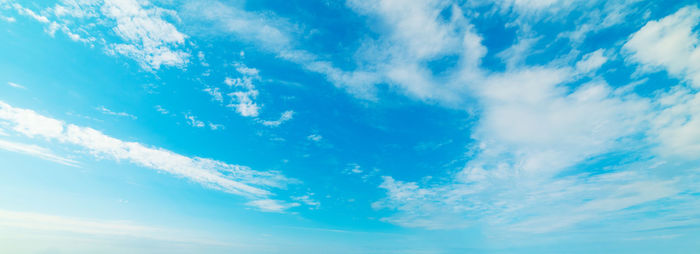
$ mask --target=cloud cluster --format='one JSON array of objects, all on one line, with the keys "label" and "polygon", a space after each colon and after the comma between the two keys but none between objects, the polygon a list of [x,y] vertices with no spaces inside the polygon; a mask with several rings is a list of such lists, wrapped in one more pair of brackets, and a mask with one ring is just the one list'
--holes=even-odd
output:
[{"label": "cloud cluster", "polygon": [[[372,205],[377,209],[392,209],[397,213],[382,220],[404,226],[431,228],[461,228],[484,223],[494,230],[540,233],[556,232],[579,224],[596,225],[599,229],[620,230],[617,224],[600,225],[601,221],[624,223],[648,211],[656,211],[665,203],[664,209],[680,211],[696,202],[690,193],[697,191],[695,162],[700,136],[698,130],[697,92],[681,84],[652,98],[642,98],[623,87],[615,88],[598,79],[573,86],[582,73],[592,72],[606,62],[607,57],[599,50],[586,55],[573,68],[563,65],[512,68],[505,72],[486,75],[471,90],[480,104],[480,118],[473,131],[475,157],[447,180],[429,183],[404,182],[385,175],[380,186],[388,195]],[[694,49],[690,28],[698,22],[691,13],[695,8],[687,7],[659,21],[652,21],[632,36],[625,46],[631,56],[629,60],[660,67],[691,82],[695,76],[688,58]],[[662,228],[670,224],[687,226],[696,222],[685,215],[676,216],[672,213],[646,218],[645,222],[623,228],[627,230],[646,230]],[[684,47],[663,47],[654,43],[672,38]],[[674,56],[683,61],[663,60]],[[679,22],[682,17],[693,21]],[[613,163],[597,164],[599,160]],[[660,60],[654,57],[663,54]]]},{"label": "cloud cluster", "polygon": [[[137,61],[141,67],[149,71],[158,69],[162,66],[184,67],[188,63],[190,54],[183,49],[187,35],[182,33],[171,23],[167,21],[168,17],[177,19],[175,12],[164,9],[152,5],[147,1],[121,0],[78,1],[65,0],[41,12],[46,15],[41,15],[17,3],[11,4],[20,14],[28,16],[47,25],[46,32],[53,36],[57,31],[61,31],[74,41],[80,41],[92,46],[96,43],[102,44],[107,53],[124,55]],[[106,33],[102,30],[95,28],[108,28]]]}]

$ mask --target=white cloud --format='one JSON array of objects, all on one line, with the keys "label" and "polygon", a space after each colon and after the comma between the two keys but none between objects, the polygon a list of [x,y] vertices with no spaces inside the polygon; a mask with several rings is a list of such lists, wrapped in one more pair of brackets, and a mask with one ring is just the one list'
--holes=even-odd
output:
[{"label": "white cloud", "polygon": [[658,112],[652,123],[652,128],[650,131],[651,138],[659,144],[656,152],[667,157],[679,157],[687,159],[695,159],[700,152],[700,94],[687,88],[681,87],[675,87],[668,92],[659,95],[657,102]]},{"label": "white cloud", "polygon": [[567,69],[534,68],[490,77],[479,93],[484,107],[482,116],[474,135],[481,143],[482,149],[490,152],[509,151],[521,158],[516,160],[525,172],[532,170],[540,171],[547,170],[554,172],[564,167],[569,166],[590,156],[603,153],[615,147],[619,139],[642,131],[639,127],[649,106],[647,101],[633,96],[625,97],[616,97],[609,86],[603,82],[591,82],[571,91],[561,84],[571,78],[572,71]]},{"label": "white cloud", "polygon": [[638,31],[631,36],[624,46],[629,53],[627,60],[633,62],[641,63],[644,70],[652,70],[665,69],[669,74],[688,81],[696,87],[700,87],[700,43],[699,39],[700,35],[692,29],[700,23],[700,9],[692,5],[683,8],[671,15],[656,21],[650,21]]},{"label": "white cloud", "polygon": [[205,123],[202,121],[196,119],[195,116],[194,116],[190,114],[185,114],[185,118],[187,119],[187,123],[191,126],[200,128],[205,126]]},{"label": "white cloud", "polygon": [[[134,0],[106,0],[100,9],[104,15],[115,20],[117,24],[113,29],[116,34],[123,39],[126,43],[116,43],[111,45],[115,51],[133,58],[140,62],[144,68],[150,68],[159,69],[160,65],[179,66],[184,66],[188,61],[189,54],[179,50],[173,50],[172,47],[177,47],[183,44],[187,36],[177,30],[174,25],[166,21],[162,18],[162,14],[167,12],[159,8],[145,5]],[[171,11],[169,15],[175,15]]]},{"label": "white cloud", "polygon": [[589,73],[598,69],[608,60],[606,56],[604,56],[604,49],[600,49],[595,51],[588,54],[584,55],[580,61],[576,63],[576,70],[580,73]]},{"label": "white cloud", "polygon": [[206,60],[206,58],[204,52],[200,51],[199,51],[197,55],[199,61],[201,65],[205,67],[209,67],[209,65]]},{"label": "white cloud", "polygon": [[[397,214],[383,219],[388,222],[411,227],[440,228],[462,228],[472,224],[485,222],[495,228],[540,233],[554,231],[580,223],[595,221],[627,208],[658,200],[679,193],[672,182],[649,178],[643,173],[645,169],[626,168],[593,176],[575,170],[576,166],[588,159],[615,151],[625,151],[631,136],[643,134],[646,130],[644,126],[651,106],[648,100],[631,95],[617,93],[604,82],[594,81],[572,89],[564,85],[576,76],[577,71],[569,68],[551,68],[537,67],[517,70],[489,76],[482,85],[474,88],[482,106],[480,119],[473,132],[477,154],[461,171],[453,175],[450,181],[421,187],[418,183],[398,181],[386,176],[380,187],[387,191],[387,197],[374,204],[375,209],[388,208],[396,210]],[[620,206],[596,205],[616,201]],[[570,211],[566,215],[560,211]]]},{"label": "white cloud", "polygon": [[281,114],[279,119],[277,120],[260,120],[259,122],[264,125],[267,126],[276,127],[287,121],[288,121],[292,119],[295,112],[291,110],[287,110]]},{"label": "white cloud", "polygon": [[292,197],[293,200],[300,202],[306,205],[311,207],[313,209],[317,209],[319,208],[321,204],[320,202],[315,200],[310,196],[314,195],[312,194],[313,193],[305,195],[296,197]]},{"label": "white cloud", "polygon": [[[682,193],[692,192],[694,180],[674,176],[692,174],[690,168],[676,168],[653,159],[642,159],[638,162],[607,166],[589,165],[599,159],[623,159],[629,152],[641,156],[670,156],[692,161],[700,151],[700,124],[699,101],[693,90],[677,88],[652,99],[640,97],[631,93],[629,87],[613,88],[599,78],[581,85],[569,86],[586,74],[594,72],[607,62],[609,56],[603,48],[585,55],[572,67],[562,66],[579,55],[574,49],[570,57],[543,67],[520,67],[528,47],[540,37],[525,33],[517,47],[500,55],[505,58],[515,56],[521,58],[508,63],[505,72],[487,73],[476,66],[455,71],[443,84],[444,88],[433,89],[429,81],[439,76],[423,72],[420,65],[409,66],[399,73],[428,85],[406,85],[418,95],[422,91],[435,92],[444,89],[464,98],[474,98],[478,103],[479,120],[471,130],[475,143],[471,149],[474,155],[461,171],[450,174],[449,180],[433,180],[429,183],[405,182],[386,176],[379,187],[386,191],[386,197],[373,204],[374,209],[389,208],[397,213],[382,220],[407,227],[442,228],[463,228],[476,223],[500,230],[539,233],[553,232],[579,224],[591,225],[612,217],[624,219],[658,206],[658,202],[671,198],[683,204],[670,209],[678,209],[694,199]],[[686,7],[672,16],[676,19],[662,26],[672,32],[652,33],[650,48],[641,57],[630,47],[641,31],[631,37],[625,48],[633,52],[629,59],[644,62],[681,65],[678,72],[693,80],[695,56],[697,37],[690,28],[698,23],[697,8]],[[368,12],[377,14],[397,27],[426,23],[430,15],[413,13],[408,5],[394,10],[383,10],[381,5],[394,6],[392,1],[359,4]],[[512,1],[507,3],[530,9],[532,16],[539,16],[543,12],[569,11],[571,5],[558,1],[540,2]],[[423,39],[409,38],[420,31],[392,31],[409,48],[417,49]],[[648,228],[658,228],[672,221],[687,226],[688,219],[660,217],[648,221]],[[481,43],[473,43],[471,50],[460,50],[447,46],[443,48],[446,52],[472,53],[472,63],[479,63]],[[660,62],[651,55],[663,54],[667,57],[681,57],[679,61]],[[611,24],[616,23],[614,10],[607,10],[601,16]],[[469,96],[464,96],[459,89],[450,88],[450,82],[455,82],[469,89]],[[410,51],[418,56],[439,50],[442,43],[431,49]],[[473,33],[465,33],[474,42],[479,42],[479,37]],[[675,175],[660,175],[655,172],[675,170]],[[656,45],[657,40],[676,40],[665,45]],[[657,25],[651,21],[644,30]],[[442,100],[451,98],[429,95]],[[436,8],[419,8],[424,12]],[[449,27],[449,22],[437,25]],[[469,80],[461,75],[471,74]],[[651,145],[655,151],[645,150]]]},{"label": "white cloud", "polygon": [[[376,41],[367,41],[358,52],[367,64],[378,70],[381,81],[386,81],[410,96],[423,100],[454,104],[460,103],[463,99],[464,82],[480,75],[479,65],[487,50],[481,43],[482,39],[465,17],[460,8],[443,1],[412,1],[408,3],[400,1],[385,0],[376,2],[348,1],[349,5],[360,13],[377,16],[383,24],[388,27],[388,31],[384,31],[385,36]],[[436,73],[428,66],[429,62],[440,61],[448,56],[457,59],[451,68],[441,73]],[[451,16],[445,18],[440,17],[441,11],[450,9]]]},{"label": "white cloud", "polygon": [[202,91],[209,93],[208,94],[212,97],[213,100],[218,102],[223,103],[223,96],[219,90],[219,88],[215,88],[217,87],[213,88],[207,88]]},{"label": "white cloud", "polygon": [[[185,13],[182,15],[187,15],[196,20],[203,20],[203,27],[207,28],[200,33],[210,33],[212,26],[218,31],[234,35],[239,39],[254,43],[258,48],[275,53],[280,58],[298,64],[307,70],[322,74],[332,83],[338,87],[344,88],[355,95],[369,99],[373,97],[373,85],[379,82],[378,76],[372,72],[359,70],[350,72],[339,69],[331,63],[312,53],[294,46],[293,36],[300,33],[295,25],[273,17],[245,11],[230,4],[226,4],[216,1],[192,1],[184,6]],[[250,116],[257,116],[257,105],[248,103],[246,104],[232,104],[240,112],[245,112]],[[233,95],[251,99],[252,95],[240,93]],[[240,55],[245,56],[242,50]]]},{"label": "white cloud", "polygon": [[48,18],[44,16],[38,14],[31,10],[20,5],[20,4],[15,3],[11,5],[17,10],[19,14],[27,16],[32,18],[41,23],[45,23],[47,24],[50,22]]},{"label": "white cloud", "polygon": [[194,18],[217,21],[215,24],[207,23],[205,33],[209,33],[212,25],[219,30],[235,34],[245,40],[259,42],[259,47],[274,51],[278,51],[286,47],[291,43],[287,33],[291,31],[283,31],[284,28],[291,27],[287,25],[281,20],[275,20],[267,17],[244,11],[231,5],[224,4],[218,1],[190,1],[183,7],[186,11],[184,15],[190,15]]},{"label": "white cloud", "polygon": [[260,79],[257,69],[251,68],[241,64],[237,64],[236,69],[241,75],[241,77],[235,78],[231,78],[227,77],[223,82],[230,88],[235,90],[227,95],[232,101],[226,106],[232,108],[243,117],[256,117],[259,115],[260,107],[255,101],[259,93],[252,81]]},{"label": "white cloud", "polygon": [[359,165],[355,163],[352,163],[347,166],[350,166],[343,171],[347,174],[358,174],[363,173],[363,171]]},{"label": "white cloud", "polygon": [[307,136],[307,139],[311,141],[317,142],[321,141],[323,137],[321,135],[317,134],[311,134]]},{"label": "white cloud", "polygon": [[220,124],[215,124],[210,122],[207,124],[211,130],[217,130],[224,129],[225,127],[224,125]]},{"label": "white cloud", "polygon": [[19,84],[12,82],[11,82],[6,83],[10,86],[16,88],[25,89],[27,88]]},{"label": "white cloud", "polygon": [[0,139],[0,149],[6,150],[8,151],[22,153],[37,157],[46,160],[69,166],[78,167],[78,162],[74,160],[63,157],[55,154],[48,149],[34,145],[20,143],[3,140]]},{"label": "white cloud", "polygon": [[209,127],[212,130],[217,130],[224,129],[224,125],[220,124],[217,124],[209,122],[205,123],[204,121],[198,120],[195,116],[188,113],[184,115],[187,120],[188,125],[199,128]]},{"label": "white cloud", "polygon": [[261,211],[268,212],[274,212],[281,213],[288,209],[299,206],[299,203],[288,203],[280,200],[266,199],[260,199],[258,200],[254,200],[247,203],[245,205],[256,207]]},{"label": "white cloud", "polygon": [[156,105],[154,108],[159,112],[164,115],[169,114],[169,111],[161,106],[160,105]]},{"label": "white cloud", "polygon": [[[680,190],[692,185],[692,180],[681,183],[674,180],[661,180],[649,177],[647,173],[653,169],[630,168],[626,171],[596,175],[583,174],[544,180],[536,180],[526,177],[489,175],[478,182],[464,182],[458,181],[446,184],[423,187],[414,182],[402,182],[386,176],[380,187],[387,191],[387,197],[373,204],[374,209],[389,208],[395,209],[397,213],[382,220],[407,227],[419,227],[433,229],[446,229],[463,228],[478,224],[486,223],[492,231],[501,233],[514,231],[539,234],[554,232],[582,223],[594,224],[605,218],[615,217],[623,221],[646,209],[654,209],[654,202],[671,197],[681,201]],[[670,220],[666,217],[658,217],[656,222],[648,225],[656,228],[665,227]],[[617,225],[609,224],[607,230],[616,230]],[[689,223],[687,219],[681,219],[682,223]],[[633,171],[647,171],[642,173],[637,173]],[[629,229],[637,227],[626,225]],[[599,227],[598,232],[605,230]]]},{"label": "white cloud", "polygon": [[2,16],[0,14],[0,19],[1,19],[7,22],[12,23],[16,22],[16,19],[14,17],[10,17]]},{"label": "white cloud", "polygon": [[130,114],[123,112],[115,112],[103,106],[99,106],[101,107],[95,108],[99,111],[104,114],[108,115],[124,117],[127,117],[135,120],[137,117],[131,114]]},{"label": "white cloud", "polygon": [[258,90],[250,90],[246,91],[238,91],[229,93],[228,96],[234,101],[226,106],[233,108],[238,113],[242,116],[247,117],[257,117],[259,113],[260,108],[254,101],[258,94]]},{"label": "white cloud", "polygon": [[14,131],[29,137],[41,137],[45,139],[75,145],[86,150],[95,157],[129,162],[143,167],[166,172],[201,184],[206,187],[234,194],[252,197],[264,197],[273,194],[266,188],[278,188],[297,181],[285,177],[279,173],[274,171],[261,172],[253,170],[245,166],[231,164],[206,158],[184,156],[161,148],[151,147],[135,142],[124,141],[111,137],[91,128],[78,126],[40,115],[31,110],[12,107],[4,102],[0,102],[0,122]]},{"label": "white cloud", "polygon": [[[12,5],[20,14],[28,16],[47,25],[46,32],[53,36],[56,31],[62,31],[72,40],[87,43],[92,47],[94,42],[104,44],[106,52],[112,54],[121,54],[134,59],[146,70],[156,70],[164,65],[168,66],[183,67],[188,63],[189,54],[180,48],[184,46],[186,35],[178,31],[174,25],[164,19],[165,16],[176,17],[175,12],[167,10],[154,6],[148,1],[127,0],[102,0],[98,1],[63,1],[41,13],[54,14],[56,19],[52,21],[16,3]],[[112,38],[112,35],[104,35],[105,31],[96,29],[95,24],[106,27],[118,38]],[[92,35],[103,35],[99,40]]]}]

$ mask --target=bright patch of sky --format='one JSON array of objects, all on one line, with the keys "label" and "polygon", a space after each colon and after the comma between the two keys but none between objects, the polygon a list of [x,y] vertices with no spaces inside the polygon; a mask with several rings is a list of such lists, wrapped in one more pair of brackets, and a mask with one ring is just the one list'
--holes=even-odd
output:
[{"label": "bright patch of sky", "polygon": [[0,106],[0,202],[0,253],[572,253],[681,253],[700,248],[700,59],[700,5],[695,1],[561,1],[557,0],[463,1],[430,0],[412,1],[227,1],[67,0],[44,2],[0,0]]}]

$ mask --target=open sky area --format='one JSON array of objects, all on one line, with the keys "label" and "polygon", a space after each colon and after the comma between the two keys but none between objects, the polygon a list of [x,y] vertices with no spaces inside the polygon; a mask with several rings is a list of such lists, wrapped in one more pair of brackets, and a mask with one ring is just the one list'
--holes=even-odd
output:
[{"label": "open sky area", "polygon": [[700,253],[700,4],[695,0],[465,0],[68,0],[46,1],[0,0],[0,253],[74,254],[103,253],[314,253],[479,254]]}]

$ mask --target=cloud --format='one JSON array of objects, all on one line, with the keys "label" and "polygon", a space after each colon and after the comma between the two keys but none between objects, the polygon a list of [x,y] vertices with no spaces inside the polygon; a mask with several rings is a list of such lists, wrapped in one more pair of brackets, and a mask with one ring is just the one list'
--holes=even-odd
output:
[{"label": "cloud", "polygon": [[209,122],[207,123],[209,124],[207,124],[211,130],[217,130],[224,129],[225,127],[224,125],[220,124],[216,124]]},{"label": "cloud", "polygon": [[280,200],[266,199],[262,199],[258,200],[254,200],[245,204],[249,206],[255,207],[261,211],[268,212],[274,212],[281,213],[288,209],[299,206],[301,205],[298,203],[288,203]]},{"label": "cloud", "polygon": [[[142,67],[147,68],[159,69],[161,65],[176,66],[184,66],[188,61],[189,54],[179,50],[173,50],[172,47],[177,47],[183,44],[187,36],[176,29],[174,25],[166,21],[162,17],[162,13],[168,13],[161,9],[156,7],[144,6],[140,3],[134,0],[106,0],[101,7],[102,12],[105,16],[114,19],[117,24],[113,29],[116,34],[123,39],[126,43],[117,43],[111,44],[111,48],[118,53],[131,57],[139,61]],[[172,11],[169,15],[174,15]]]},{"label": "cloud", "polygon": [[160,105],[156,105],[154,108],[160,113],[165,115],[169,114],[169,111],[161,106]]},{"label": "cloud", "polygon": [[50,22],[48,18],[44,16],[37,14],[33,11],[31,9],[25,8],[19,4],[15,3],[11,5],[13,6],[15,10],[17,10],[19,14],[27,16],[32,18],[37,21],[41,23],[48,23]]},{"label": "cloud", "polygon": [[[446,104],[460,104],[463,99],[465,81],[480,74],[478,67],[487,50],[481,43],[482,37],[476,33],[474,26],[470,24],[458,6],[442,1],[414,1],[408,3],[387,0],[373,2],[349,1],[348,5],[359,13],[376,16],[381,23],[388,28],[378,40],[366,42],[358,52],[368,64],[378,71],[382,81],[386,81],[410,96],[423,100],[440,102]],[[427,63],[443,64],[445,58],[457,59],[443,72],[437,72]],[[439,15],[449,9],[449,16],[444,18]]]},{"label": "cloud", "polygon": [[245,166],[237,165],[200,157],[189,157],[161,148],[148,146],[135,142],[123,141],[106,135],[101,132],[91,128],[78,126],[40,115],[31,110],[12,107],[4,102],[0,102],[0,122],[16,132],[29,137],[38,137],[67,144],[71,144],[86,150],[95,157],[120,161],[126,161],[143,167],[165,172],[200,184],[209,188],[248,197],[264,197],[272,195],[269,188],[280,188],[297,181],[285,177],[276,171],[256,171]]},{"label": "cloud", "polygon": [[123,112],[115,112],[103,106],[99,106],[101,107],[95,108],[99,111],[104,114],[108,115],[124,117],[130,118],[134,120],[138,119],[137,118],[136,116]]},{"label": "cloud", "polygon": [[[100,1],[63,1],[44,11],[48,14],[53,14],[56,19],[52,21],[16,3],[12,5],[20,13],[47,25],[46,32],[53,36],[59,30],[65,33],[70,39],[90,44],[97,42],[104,45],[106,52],[110,54],[120,54],[136,60],[142,68],[149,71],[156,70],[163,66],[183,67],[188,63],[190,54],[182,50],[187,36],[182,33],[171,23],[166,21],[165,17],[176,17],[176,12],[153,6],[149,1],[123,0],[102,0]],[[109,27],[108,33],[95,27],[104,26]],[[93,35],[101,35],[99,40]],[[77,31],[83,34],[74,33]]]},{"label": "cloud", "polygon": [[[605,219],[616,218],[620,221],[636,216],[642,211],[658,209],[658,204],[672,198],[685,205],[693,198],[681,193],[691,193],[693,180],[651,173],[659,170],[659,162],[654,159],[647,159],[599,168],[595,161],[601,159],[624,160],[629,154],[649,154],[649,150],[638,150],[648,146],[644,137],[650,129],[649,123],[655,104],[648,99],[614,90],[602,81],[594,81],[572,88],[563,85],[574,80],[578,71],[567,67],[555,68],[531,67],[489,76],[475,91],[482,106],[480,119],[473,131],[476,155],[459,171],[451,175],[451,179],[422,184],[400,181],[386,175],[380,187],[386,191],[386,197],[372,204],[375,209],[391,209],[397,213],[382,220],[402,226],[435,229],[462,228],[485,223],[495,232],[523,232],[541,234],[560,231],[579,224],[598,225],[600,230],[616,228],[612,225],[603,226],[596,224]],[[666,101],[680,104],[683,109],[669,109],[673,112],[687,113],[694,95],[689,97],[682,91],[675,95],[686,99],[668,97]],[[671,125],[665,132],[679,135],[669,140],[678,141],[694,136],[675,128],[686,128],[682,125]],[[668,143],[679,149],[668,149],[663,146],[659,150],[679,151],[694,148],[696,139],[691,138],[687,143]],[[658,217],[644,225],[652,228],[658,228],[678,218]],[[664,165],[662,169],[685,173],[693,169]],[[683,119],[687,116],[668,116],[673,119]],[[693,129],[692,122],[686,129]],[[693,223],[683,219],[681,223]]]},{"label": "cloud", "polygon": [[[70,39],[74,41],[78,41],[86,43],[90,43],[95,41],[96,39],[92,37],[84,38],[80,35],[72,32],[65,24],[54,21],[49,20],[46,16],[40,15],[36,13],[30,9],[24,7],[17,3],[10,5],[21,15],[27,16],[41,23],[47,24],[45,30],[50,36],[54,37],[56,32],[60,30],[67,35]],[[5,19],[9,22],[14,22],[15,18],[10,17]]]},{"label": "cloud", "polygon": [[292,119],[295,112],[291,110],[287,110],[281,114],[279,119],[274,121],[268,120],[260,120],[259,122],[265,126],[276,127],[287,121],[288,121]]},{"label": "cloud", "polygon": [[608,59],[604,55],[604,50],[600,49],[595,51],[588,54],[584,55],[580,61],[576,63],[576,70],[580,73],[588,73],[596,70],[600,68]]},{"label": "cloud", "polygon": [[652,123],[652,127],[650,131],[650,137],[660,145],[656,149],[659,154],[671,158],[678,157],[686,159],[695,159],[700,151],[700,94],[690,89],[683,87],[675,87],[668,92],[660,94],[657,99],[656,106],[658,110],[657,114]]},{"label": "cloud", "polygon": [[700,51],[699,33],[692,30],[700,23],[700,9],[695,6],[692,5],[682,8],[673,14],[656,21],[650,21],[638,31],[630,36],[629,40],[625,43],[624,48],[628,53],[626,60],[641,64],[642,70],[646,71],[664,69],[671,75],[686,80],[696,87],[700,87]]},{"label": "cloud", "polygon": [[0,20],[1,19],[9,23],[13,23],[16,22],[16,19],[13,17],[0,16]]},{"label": "cloud", "polygon": [[324,138],[321,135],[317,134],[311,134],[307,136],[307,139],[311,141],[318,142],[322,140]]},{"label": "cloud", "polygon": [[220,103],[223,103],[223,96],[219,90],[220,89],[215,87],[213,88],[207,88],[203,90],[203,91],[208,93],[212,98],[215,102],[216,101]]},{"label": "cloud", "polygon": [[313,209],[317,209],[319,208],[321,204],[320,202],[315,200],[311,197],[313,194],[313,193],[305,195],[296,197],[292,197],[293,200],[300,202],[306,205],[311,207]]},{"label": "cloud", "polygon": [[16,88],[25,89],[27,88],[23,86],[13,82],[8,82],[7,84],[10,86]]},{"label": "cloud", "polygon": [[[217,1],[190,1],[183,6],[184,14],[189,16],[194,19],[213,21],[206,24],[207,28],[215,27],[217,31],[222,31],[236,35],[241,39],[248,41],[252,41],[262,43],[258,46],[273,51],[279,51],[289,46],[291,42],[288,33],[292,32],[291,25],[286,24],[281,19],[277,19],[245,11],[236,7],[231,4],[227,4]],[[210,29],[203,29],[202,33],[207,33],[211,31]]]},{"label": "cloud", "polygon": [[187,114],[185,114],[185,118],[189,121],[186,122],[191,126],[200,128],[205,126],[205,123],[196,119],[193,115]]},{"label": "cloud", "polygon": [[[257,48],[274,53],[280,58],[297,64],[309,71],[322,74],[332,83],[336,86],[344,89],[357,96],[369,99],[373,98],[373,85],[380,82],[379,77],[370,71],[361,70],[353,71],[346,71],[337,67],[332,63],[308,51],[295,46],[295,35],[303,34],[296,25],[287,22],[280,18],[276,18],[269,15],[245,11],[232,4],[226,4],[216,1],[191,1],[184,5],[182,14],[195,21],[201,21],[200,27],[204,27],[197,32],[210,35],[212,26],[218,32],[216,36],[223,34],[233,34],[240,40],[255,44]],[[248,112],[252,117],[256,109],[256,105],[250,104],[232,104],[239,105],[240,112]],[[244,98],[251,98],[249,94],[238,93],[233,95]]]},{"label": "cloud", "polygon": [[188,113],[184,115],[187,120],[188,125],[199,128],[208,127],[212,130],[216,130],[223,129],[225,125],[220,124],[216,124],[209,122],[206,123],[197,119],[194,115]]},{"label": "cloud", "polygon": [[343,171],[347,174],[358,174],[363,173],[363,171],[359,165],[355,163],[352,163],[348,165],[348,168],[347,168]]},{"label": "cloud", "polygon": [[227,94],[231,100],[227,107],[233,108],[236,112],[245,117],[257,117],[259,114],[260,106],[257,105],[255,101],[259,93],[252,81],[260,79],[258,70],[238,63],[236,70],[242,75],[239,78],[233,78],[227,77],[224,82],[228,87],[234,90],[234,91]]},{"label": "cloud", "polygon": [[8,151],[22,153],[40,158],[46,160],[73,167],[78,167],[78,162],[74,160],[63,157],[55,154],[48,149],[34,145],[20,143],[3,140],[0,139],[0,149],[6,150]]},{"label": "cloud", "polygon": [[[397,212],[381,220],[403,226],[434,229],[461,228],[485,224],[492,232],[523,232],[541,234],[556,232],[579,225],[594,227],[598,230],[651,230],[665,227],[670,223],[679,226],[696,224],[683,210],[696,204],[692,195],[697,189],[693,182],[697,171],[694,167],[700,147],[700,124],[699,97],[695,90],[679,85],[657,93],[651,98],[644,98],[632,93],[628,87],[613,88],[598,76],[580,85],[581,74],[593,73],[608,61],[610,51],[599,49],[585,55],[570,68],[566,60],[553,62],[546,66],[527,67],[510,64],[504,72],[477,72],[472,82],[465,82],[472,96],[478,103],[478,120],[471,131],[474,144],[470,150],[473,157],[462,169],[445,179],[422,183],[398,180],[390,176],[384,176],[380,188],[386,191],[386,197],[372,204],[375,209],[389,209]],[[686,7],[660,21],[651,21],[631,36],[624,46],[628,61],[642,63],[643,68],[665,68],[672,74],[694,83],[698,35],[691,29],[697,25],[700,12],[696,7]],[[657,212],[661,209],[674,212],[651,218],[641,216],[646,212]],[[624,223],[644,219],[644,224],[628,225]],[[554,0],[544,6],[560,4]],[[579,54],[574,50],[570,55],[575,57]]]}]

